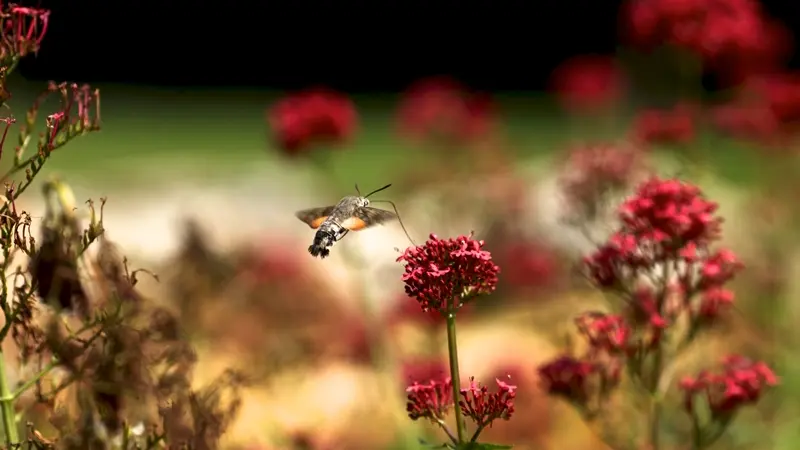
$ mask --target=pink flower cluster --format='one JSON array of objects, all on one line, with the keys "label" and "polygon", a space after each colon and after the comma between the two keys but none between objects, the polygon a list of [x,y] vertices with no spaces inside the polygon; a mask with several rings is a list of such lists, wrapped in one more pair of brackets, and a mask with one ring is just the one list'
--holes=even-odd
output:
[{"label": "pink flower cluster", "polygon": [[739,82],[749,75],[772,70],[788,56],[790,39],[785,28],[765,15],[759,2],[755,0],[630,0],[624,10],[625,31],[632,43],[639,48],[648,49],[664,45],[670,45],[685,49],[700,57],[706,68],[726,76],[733,83]]},{"label": "pink flower cluster", "polygon": [[493,263],[491,253],[482,249],[484,242],[475,240],[470,236],[460,236],[456,238],[442,239],[431,233],[428,241],[423,246],[409,247],[396,261],[405,263],[403,280],[407,295],[417,300],[424,311],[435,310],[445,313],[460,307],[463,303],[476,296],[494,292],[498,279],[499,267]]},{"label": "pink flower cluster", "polygon": [[487,94],[472,92],[464,86],[452,79],[444,77],[434,77],[419,81],[410,87],[403,97],[398,108],[397,119],[401,135],[419,140],[433,139],[448,142],[463,142],[483,137],[491,133],[495,127],[496,105]]},{"label": "pink flower cluster", "polygon": [[26,7],[11,4],[0,19],[0,27],[2,27],[2,39],[0,39],[0,59],[18,58],[37,51],[48,29],[50,10]]},{"label": "pink flower cluster", "polygon": [[[458,406],[464,416],[469,418],[481,429],[491,425],[496,419],[509,420],[514,412],[514,400],[516,396],[516,387],[500,380],[496,380],[497,388],[496,392],[490,392],[486,386],[482,386],[471,379],[468,387],[460,389],[460,398],[458,402]],[[415,382],[405,390],[408,394],[407,411],[411,420],[426,419],[436,422],[442,422],[449,411],[455,404],[453,397],[452,381],[449,377],[442,380],[432,380],[424,384]]]},{"label": "pink flower cluster", "polygon": [[632,180],[632,176],[642,164],[640,151],[633,147],[624,147],[608,144],[579,145],[570,151],[560,181],[563,190],[569,205],[583,218],[593,218],[607,195],[627,188]]},{"label": "pink flower cluster", "polygon": [[552,73],[550,77],[550,88],[556,96],[562,107],[571,112],[582,113],[592,113],[605,111],[616,103],[623,94],[626,82],[623,71],[615,59],[609,56],[589,54],[576,56],[569,59],[560,64]]},{"label": "pink flower cluster", "polygon": [[[689,329],[678,344],[690,342],[704,327],[712,324],[733,300],[735,295],[725,286],[743,267],[733,252],[727,249],[711,250],[710,245],[720,237],[722,218],[716,215],[717,204],[705,199],[698,187],[673,179],[652,178],[639,186],[632,197],[623,203],[619,211],[620,226],[607,242],[583,260],[588,276],[597,287],[617,293],[624,299],[624,306],[619,313],[611,314],[596,312],[586,313],[576,319],[577,329],[589,345],[588,353],[580,357],[563,356],[540,367],[539,374],[551,393],[567,397],[584,408],[592,395],[605,396],[619,381],[622,369],[626,363],[630,373],[652,385],[659,375],[648,371],[642,361],[654,351],[659,351],[666,331],[682,317],[688,318]],[[701,376],[693,386],[697,389],[716,379]],[[600,392],[590,392],[591,387],[600,385]],[[744,366],[737,366],[741,376]],[[595,377],[600,383],[589,383]],[[734,358],[728,361],[742,361]]]},{"label": "pink flower cluster", "polygon": [[680,382],[680,386],[684,393],[684,407],[690,414],[697,415],[697,396],[705,398],[713,420],[723,420],[729,417],[742,406],[754,403],[760,398],[765,388],[777,385],[778,379],[772,370],[763,362],[755,362],[739,355],[731,355],[723,359],[723,369],[720,373],[702,372],[694,377],[686,377]]},{"label": "pink flower cluster", "polygon": [[[433,77],[418,81],[405,92],[398,106],[396,118],[400,135],[411,139],[445,144],[470,142],[490,136],[496,129],[497,107],[488,94],[471,91],[453,79],[446,77]],[[266,119],[273,139],[280,150],[288,156],[305,155],[309,149],[319,145],[334,145],[348,142],[357,131],[358,115],[352,100],[345,95],[330,89],[317,87],[294,93],[279,100],[268,109]]]},{"label": "pink flower cluster", "polygon": [[289,156],[296,156],[318,145],[334,145],[344,142],[353,135],[357,126],[358,116],[353,102],[346,96],[332,90],[319,88],[305,90],[282,99],[269,110],[267,117],[273,132],[273,137],[281,149]]},{"label": "pink flower cluster", "polygon": [[728,103],[714,107],[711,111],[711,122],[718,129],[730,136],[773,146],[786,145],[797,130],[797,126],[800,121],[800,73],[792,72],[785,72],[751,77],[745,82],[735,98]]},{"label": "pink flower cluster", "polygon": [[693,141],[696,133],[695,126],[695,109],[686,104],[680,104],[670,109],[649,109],[639,112],[633,126],[633,140],[641,145],[654,144],[687,144]]}]

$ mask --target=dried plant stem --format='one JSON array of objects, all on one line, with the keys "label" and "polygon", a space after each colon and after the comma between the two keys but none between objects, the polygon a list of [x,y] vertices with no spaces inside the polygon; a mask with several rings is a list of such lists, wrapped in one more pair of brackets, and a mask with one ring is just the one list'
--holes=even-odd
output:
[{"label": "dried plant stem", "polygon": [[14,397],[11,391],[8,380],[5,362],[5,354],[0,350],[0,411],[2,414],[3,426],[5,437],[5,443],[10,448],[20,442],[15,419],[14,403]]},{"label": "dried plant stem", "polygon": [[460,378],[458,360],[456,333],[456,316],[455,312],[451,310],[447,314],[446,320],[447,324],[448,352],[450,373],[452,384],[454,405],[454,414],[456,422],[456,426],[458,443],[465,443],[466,436],[465,423],[458,405],[458,401],[460,394]]}]

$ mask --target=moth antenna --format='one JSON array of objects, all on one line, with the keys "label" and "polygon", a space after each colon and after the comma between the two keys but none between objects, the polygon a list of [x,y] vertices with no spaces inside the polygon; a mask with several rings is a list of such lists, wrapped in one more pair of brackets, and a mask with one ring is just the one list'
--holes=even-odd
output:
[{"label": "moth antenna", "polygon": [[367,198],[374,194],[382,191],[392,186],[392,184],[388,184],[376,190],[375,190],[364,196],[366,198]]},{"label": "moth antenna", "polygon": [[397,216],[399,224],[400,224],[407,238],[412,245],[416,247],[417,245],[408,232],[403,222],[396,206],[393,201],[387,200],[373,200],[372,203],[387,203],[391,204]]},{"label": "moth antenna", "polygon": [[361,193],[359,187],[357,183],[355,183],[355,187],[356,191],[357,192],[360,197],[361,195]]}]

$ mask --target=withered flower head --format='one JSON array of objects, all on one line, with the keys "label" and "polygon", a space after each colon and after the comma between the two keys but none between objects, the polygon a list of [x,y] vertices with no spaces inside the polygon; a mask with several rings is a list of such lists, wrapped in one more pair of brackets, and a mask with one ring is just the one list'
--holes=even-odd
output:
[{"label": "withered flower head", "polygon": [[42,301],[57,311],[75,312],[81,317],[86,318],[90,317],[92,312],[89,299],[83,287],[78,270],[78,262],[80,243],[80,232],[77,223],[72,219],[62,214],[48,220],[43,224],[38,248],[32,259],[31,266],[32,283]]}]

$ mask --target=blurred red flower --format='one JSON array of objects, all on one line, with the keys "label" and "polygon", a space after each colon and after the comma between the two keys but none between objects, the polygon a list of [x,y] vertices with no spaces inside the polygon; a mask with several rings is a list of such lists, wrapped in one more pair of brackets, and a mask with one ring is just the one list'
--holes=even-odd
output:
[{"label": "blurred red flower", "polygon": [[780,123],[775,115],[765,105],[743,105],[729,104],[715,107],[710,111],[711,122],[716,129],[723,133],[732,137],[768,144],[776,144],[781,142],[783,137]]},{"label": "blurred red flower", "polygon": [[559,260],[553,250],[539,243],[531,242],[511,242],[497,253],[497,259],[504,268],[504,282],[514,287],[537,288],[547,288],[552,286],[558,281],[559,268]]},{"label": "blurred red flower", "polygon": [[763,362],[754,362],[739,355],[729,355],[723,361],[723,371],[719,373],[701,372],[697,377],[686,377],[680,382],[680,386],[684,393],[684,406],[688,413],[694,412],[696,407],[696,398],[698,394],[706,399],[713,418],[718,420],[728,418],[743,406],[754,403],[759,399],[766,388],[778,385],[778,379],[774,372]]},{"label": "blurred red flower", "polygon": [[633,133],[635,141],[640,144],[688,144],[695,138],[694,110],[686,105],[679,105],[671,109],[665,110],[654,109],[641,111],[635,119]]},{"label": "blurred red flower", "polygon": [[717,73],[722,81],[731,84],[740,82],[749,75],[772,71],[786,61],[792,50],[792,39],[785,27],[765,15],[759,2],[752,0],[630,0],[622,10],[623,32],[634,47],[648,50],[667,44],[691,51],[702,59],[706,68]]},{"label": "blurred red flower", "polygon": [[405,92],[398,108],[397,117],[400,134],[415,139],[440,139],[450,142],[464,142],[484,137],[492,132],[495,126],[496,106],[488,94],[472,92],[458,82],[448,77],[433,77],[416,82]]},{"label": "blurred red flower", "polygon": [[403,361],[401,369],[401,376],[404,383],[409,383],[417,381],[441,380],[449,374],[449,368],[445,361],[439,358],[429,358],[420,358],[410,359]]},{"label": "blurred red flower", "polygon": [[589,362],[579,360],[569,356],[562,356],[539,366],[537,370],[541,381],[546,391],[552,395],[559,396],[579,404],[585,403],[589,398],[590,394],[589,389],[589,378],[598,371],[598,367],[594,364]]},{"label": "blurred red flower", "polygon": [[800,120],[800,73],[789,72],[749,77],[742,87],[737,98],[730,103],[713,108],[711,112],[712,124],[721,131],[735,137],[749,139],[766,144],[783,144],[795,132]]},{"label": "blurred red flower", "polygon": [[353,102],[346,96],[328,89],[320,88],[314,88],[297,93],[284,98],[271,107],[268,112],[268,122],[272,130],[273,136],[279,147],[288,155],[293,156],[301,153],[316,145],[340,144],[350,138],[356,130],[358,117]]},{"label": "blurred red flower", "polygon": [[607,195],[627,189],[639,169],[644,166],[641,150],[635,147],[621,146],[610,144],[591,144],[579,146],[570,149],[559,180],[568,204],[574,214],[579,218],[590,220],[596,218]]},{"label": "blurred red flower", "polygon": [[616,59],[610,56],[596,55],[583,55],[571,58],[559,65],[552,73],[550,79],[551,90],[555,93],[562,106],[570,112],[595,112],[603,110],[613,105],[623,94],[625,85],[623,72]]},{"label": "blurred red flower", "polygon": [[800,120],[800,72],[786,72],[784,73],[750,77],[744,87],[744,95],[749,96],[759,101],[769,109],[782,124]]},{"label": "blurred red flower", "polygon": [[297,281],[306,275],[303,262],[297,255],[293,247],[275,242],[264,242],[255,245],[245,250],[237,263],[239,272],[255,283],[267,283]]}]

